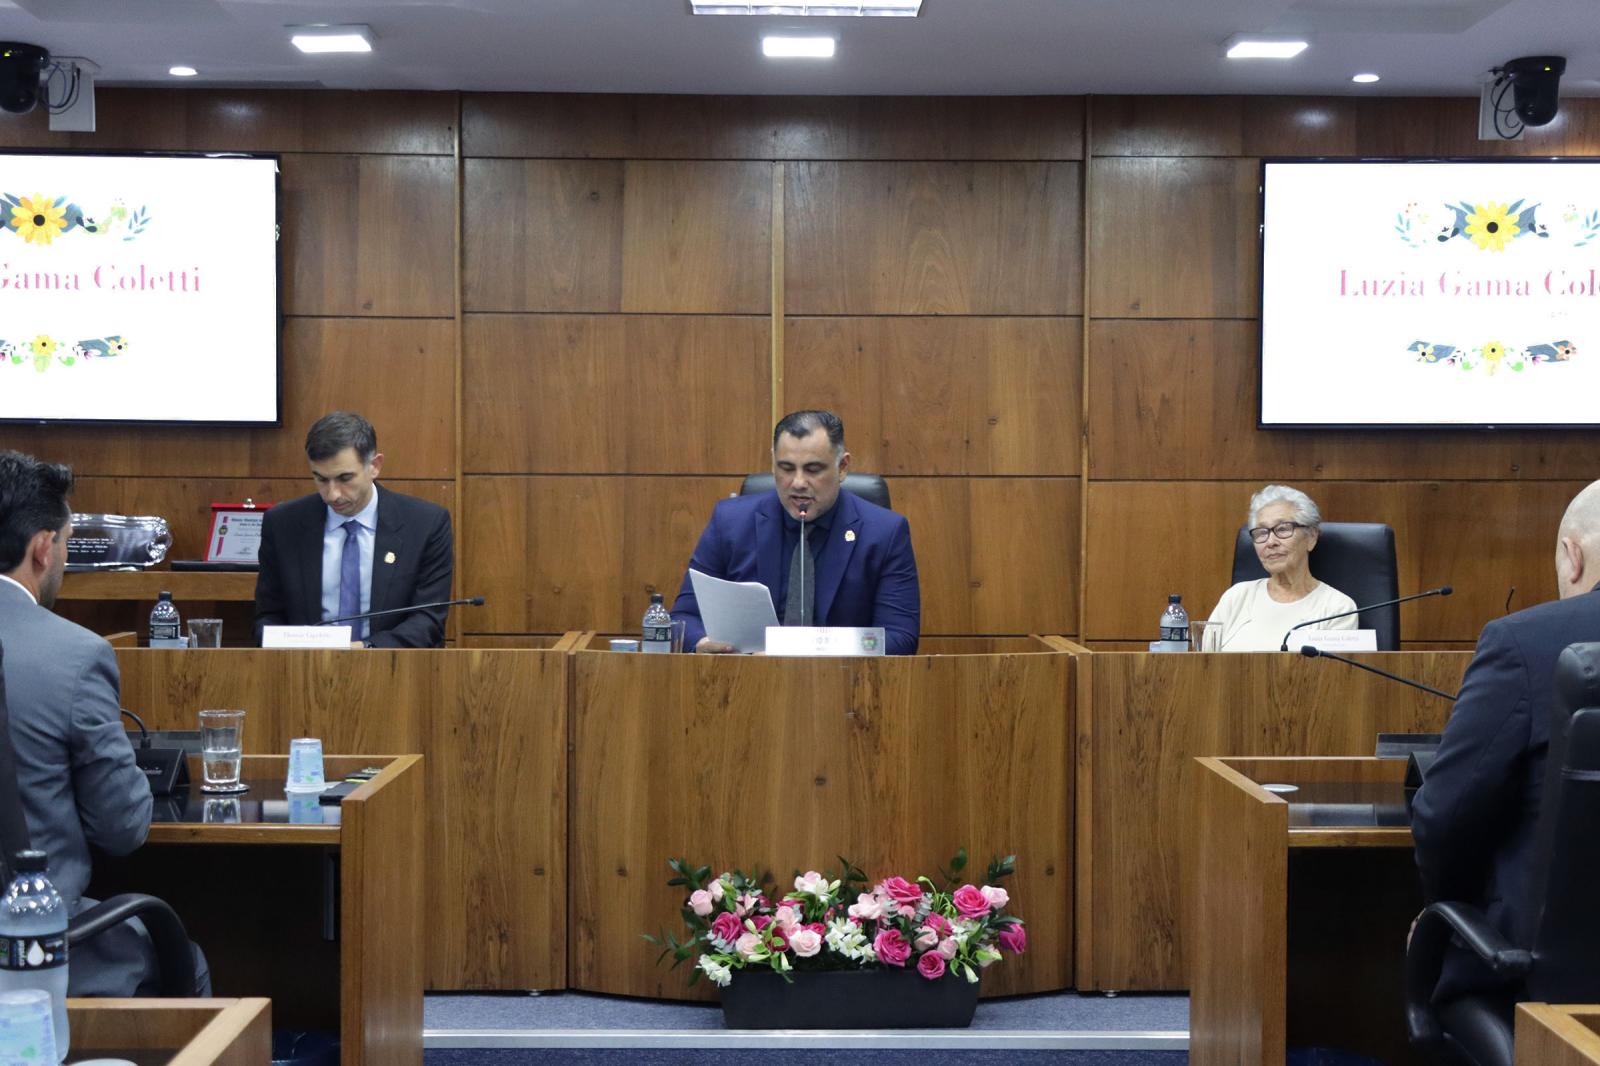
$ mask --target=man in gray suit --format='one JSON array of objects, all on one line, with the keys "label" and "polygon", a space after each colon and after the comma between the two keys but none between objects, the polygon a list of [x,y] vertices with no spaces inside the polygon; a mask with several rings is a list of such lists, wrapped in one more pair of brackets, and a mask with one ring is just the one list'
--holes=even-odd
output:
[{"label": "man in gray suit", "polygon": [[[0,645],[4,652],[5,685],[24,816],[33,847],[49,853],[48,875],[74,915],[95,902],[82,897],[90,879],[90,844],[114,855],[128,854],[144,842],[151,819],[152,794],[121,723],[118,668],[112,648],[103,638],[51,612],[63,578],[72,519],[67,499],[73,480],[70,469],[12,451],[0,451]],[[154,975],[153,953],[143,928],[130,921],[73,950],[70,961],[69,995],[131,995]]]}]

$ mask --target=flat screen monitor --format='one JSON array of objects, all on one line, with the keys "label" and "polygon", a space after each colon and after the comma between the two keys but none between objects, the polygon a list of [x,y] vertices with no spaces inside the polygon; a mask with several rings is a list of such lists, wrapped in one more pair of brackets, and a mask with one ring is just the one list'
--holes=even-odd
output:
[{"label": "flat screen monitor", "polygon": [[0,152],[0,422],[279,425],[281,362],[278,232],[278,160],[275,156]]},{"label": "flat screen monitor", "polygon": [[1348,160],[1263,160],[1259,423],[1262,428],[1343,427],[1574,427],[1600,424],[1600,161]]}]

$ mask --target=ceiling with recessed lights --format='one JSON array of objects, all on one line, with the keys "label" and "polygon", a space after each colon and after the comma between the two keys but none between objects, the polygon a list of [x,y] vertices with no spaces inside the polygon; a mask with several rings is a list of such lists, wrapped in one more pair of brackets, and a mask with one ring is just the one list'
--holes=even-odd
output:
[{"label": "ceiling with recessed lights", "polygon": [[[801,94],[988,94],[1171,93],[1475,95],[1480,74],[1505,60],[1529,54],[1563,54],[1570,60],[1563,95],[1600,95],[1600,7],[1595,0],[926,0],[917,19],[691,16],[689,0],[165,0],[0,0],[0,36],[94,61],[103,84],[214,84],[378,89]],[[289,45],[287,27],[320,22],[370,26],[375,51],[366,55],[302,55]],[[1226,60],[1222,45],[1232,37],[1250,33],[1303,36],[1311,46],[1292,60]],[[764,59],[759,37],[770,32],[826,33],[836,38],[837,54],[828,60]],[[176,79],[167,72],[176,64],[197,67],[196,77]],[[1360,71],[1380,74],[1376,86],[1351,83]]]}]

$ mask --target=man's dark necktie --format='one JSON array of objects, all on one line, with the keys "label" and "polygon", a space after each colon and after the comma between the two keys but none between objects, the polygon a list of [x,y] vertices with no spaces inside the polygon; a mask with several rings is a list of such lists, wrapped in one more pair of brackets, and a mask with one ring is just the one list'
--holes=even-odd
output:
[{"label": "man's dark necktie", "polygon": [[815,625],[814,609],[815,597],[815,559],[808,537],[811,524],[807,522],[800,522],[800,538],[791,557],[784,622],[785,626]]},{"label": "man's dark necktie", "polygon": [[[358,534],[360,523],[352,519],[342,524],[346,537],[342,552],[340,574],[339,607],[337,617],[347,617],[361,613],[360,548]],[[362,629],[362,622],[354,622],[352,634],[358,636]]]}]

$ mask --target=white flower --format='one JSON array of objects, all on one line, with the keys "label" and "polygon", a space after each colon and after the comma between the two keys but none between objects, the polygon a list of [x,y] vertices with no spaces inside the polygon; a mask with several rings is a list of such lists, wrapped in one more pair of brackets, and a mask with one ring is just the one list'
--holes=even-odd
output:
[{"label": "white flower", "polygon": [[883,904],[876,896],[868,895],[863,895],[847,909],[848,916],[861,920],[877,920],[883,916]]},{"label": "white flower", "polygon": [[708,891],[714,901],[720,901],[724,898],[725,891],[722,880],[719,879],[712,882]]},{"label": "white flower", "polygon": [[698,962],[699,968],[708,976],[712,983],[720,987],[725,987],[730,983],[732,974],[731,969],[727,966],[718,962],[708,955],[702,955]]},{"label": "white flower", "polygon": [[862,959],[867,939],[861,927],[847,918],[836,918],[830,921],[825,939],[826,944],[831,950],[845,958],[854,961]]},{"label": "white flower", "polygon": [[1006,906],[1009,901],[1009,895],[1004,888],[985,885],[979,891],[994,911]]},{"label": "white flower", "polygon": [[806,958],[817,955],[822,945],[822,937],[813,930],[809,929],[798,929],[789,936],[788,941],[790,947],[798,957]]},{"label": "white flower", "polygon": [[813,871],[808,871],[802,875],[795,878],[794,887],[800,893],[813,895],[825,895],[827,888],[827,882],[820,873]]}]

